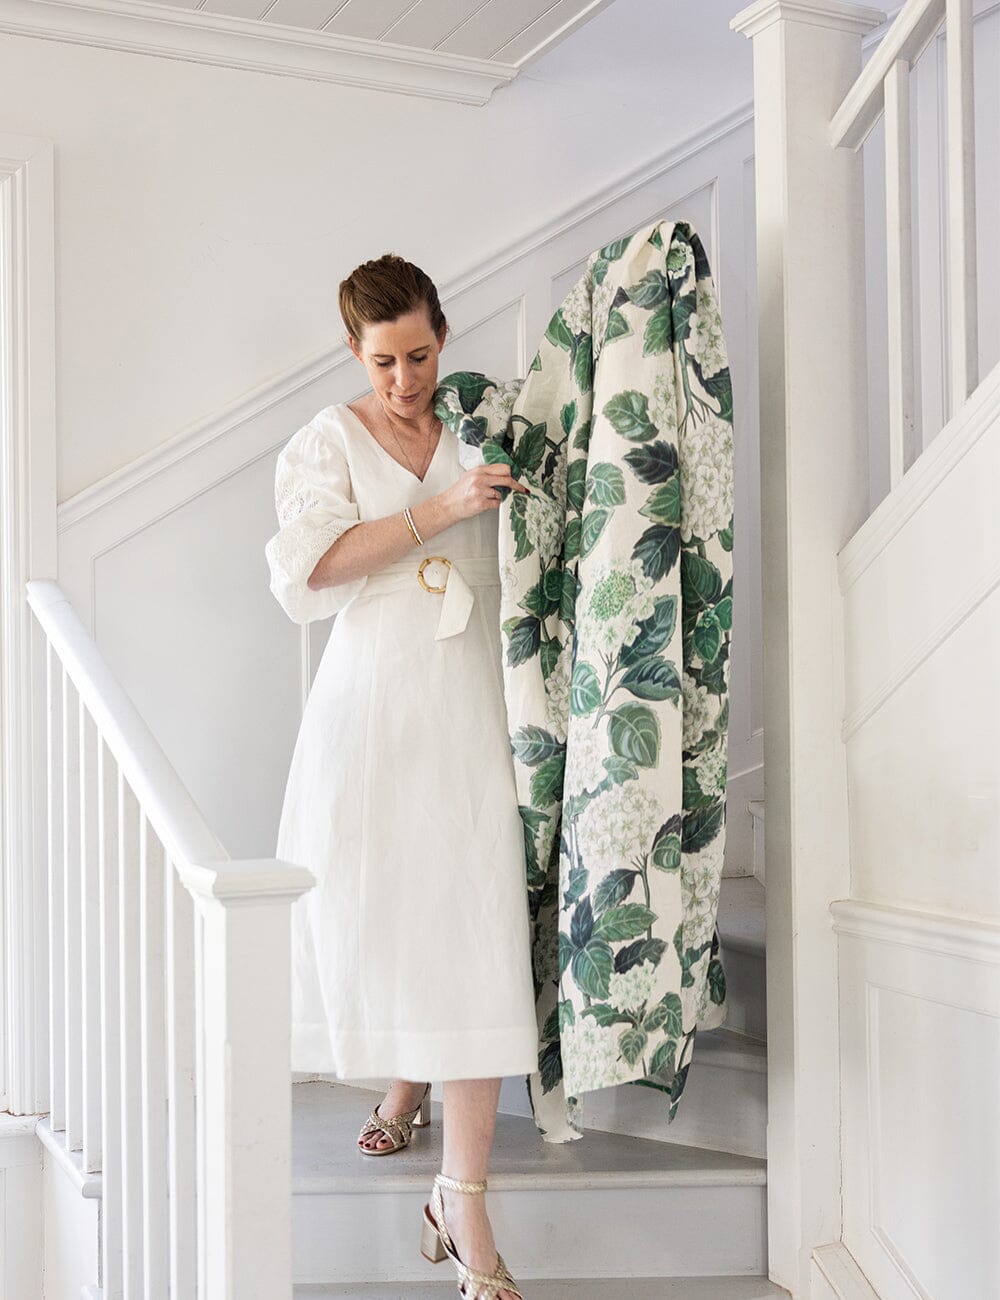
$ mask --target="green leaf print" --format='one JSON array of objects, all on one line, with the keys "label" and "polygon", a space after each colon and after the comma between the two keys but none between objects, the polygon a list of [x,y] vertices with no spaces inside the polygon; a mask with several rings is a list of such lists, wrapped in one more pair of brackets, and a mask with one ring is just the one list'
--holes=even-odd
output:
[{"label": "green leaf print", "polygon": [[694,609],[714,605],[721,595],[721,577],[717,568],[711,561],[692,551],[683,551],[681,559],[681,578],[683,599]]},{"label": "green leaf print", "polygon": [[725,815],[725,800],[719,800],[710,806],[696,809],[684,815],[683,826],[682,848],[684,853],[698,853],[714,840],[723,824]]},{"label": "green leaf print", "polygon": [[668,645],[674,634],[676,625],[677,598],[673,595],[659,597],[655,602],[653,615],[638,624],[639,631],[633,641],[619,652],[618,663],[620,667],[628,667],[646,660]]},{"label": "green leaf print", "polygon": [[567,499],[575,510],[582,511],[584,505],[587,473],[587,465],[585,459],[577,459],[568,465],[567,476]]},{"label": "green leaf print", "polygon": [[626,287],[629,298],[636,306],[649,309],[669,300],[670,293],[666,278],[662,272],[655,270],[647,273],[638,283]]},{"label": "green leaf print", "polygon": [[540,641],[540,625],[538,619],[531,617],[506,621],[503,629],[508,631],[507,624],[513,622],[513,626],[509,630],[508,653],[507,661],[509,666],[515,666],[528,660],[538,653]]},{"label": "green leaf print", "polygon": [[672,442],[657,440],[634,448],[627,453],[624,458],[639,479],[648,484],[664,483],[679,471],[679,462],[677,448]]},{"label": "green leaf print", "polygon": [[612,950],[608,944],[600,940],[592,940],[583,948],[575,952],[571,964],[571,975],[581,991],[595,998],[606,999],[609,991],[609,982],[613,967]]},{"label": "green leaf print", "polygon": [[673,330],[673,320],[670,304],[668,303],[656,309],[647,322],[644,333],[643,346],[643,355],[653,355],[670,351],[674,343]]},{"label": "green leaf print", "polygon": [[648,701],[660,701],[680,698],[681,692],[680,678],[675,664],[658,656],[654,656],[631,666],[621,680],[620,685],[639,698]]},{"label": "green leaf print", "polygon": [[644,961],[648,961],[652,964],[658,964],[667,946],[666,941],[655,938],[636,941],[627,945],[616,953],[614,959],[614,970],[618,973],[623,973]]},{"label": "green leaf print", "polygon": [[660,870],[670,872],[679,870],[681,863],[681,843],[682,821],[681,815],[675,813],[660,829],[654,839],[650,857],[653,865]]},{"label": "green leaf print", "polygon": [[653,767],[658,763],[661,734],[659,720],[648,705],[628,702],[621,705],[608,715],[609,720],[608,727],[609,737],[615,753],[645,767]]},{"label": "green leaf print", "polygon": [[601,1003],[595,1003],[581,1009],[581,1016],[591,1016],[599,1026],[605,1027],[619,1023],[633,1024],[633,1018],[626,1013],[620,1012],[607,1004]]},{"label": "green leaf print", "polygon": [[581,555],[586,556],[594,549],[608,520],[612,513],[610,509],[598,508],[587,512],[583,518],[581,540]]},{"label": "green leaf print", "polygon": [[540,467],[545,452],[546,442],[546,423],[539,423],[531,426],[524,430],[517,444],[515,452],[516,464],[517,469],[533,473]]},{"label": "green leaf print", "polygon": [[722,642],[722,629],[714,610],[708,610],[703,613],[699,620],[694,632],[694,645],[702,660],[707,663],[714,661],[721,648]]},{"label": "green leaf print", "polygon": [[585,661],[579,661],[574,669],[571,681],[570,700],[571,713],[578,716],[587,716],[599,707],[603,699],[600,683],[595,669]]},{"label": "green leaf print", "polygon": [[532,802],[537,805],[545,806],[561,799],[565,765],[562,753],[554,757],[543,761],[537,768],[531,777],[530,786]]},{"label": "green leaf print", "polygon": [[577,404],[575,400],[563,405],[560,414],[560,421],[563,432],[567,437],[571,433],[576,419]]},{"label": "green leaf print", "polygon": [[604,338],[604,342],[611,342],[633,335],[633,330],[624,314],[617,308],[612,308],[609,312]]},{"label": "green leaf print", "polygon": [[649,416],[647,395],[633,390],[626,390],[616,395],[607,402],[603,409],[603,414],[621,436],[634,441],[646,441],[654,437],[657,431]]},{"label": "green leaf print", "polygon": [[583,341],[578,343],[574,363],[574,373],[577,384],[581,392],[588,393],[592,385],[593,367],[593,355],[592,346],[589,336],[583,336]]},{"label": "green leaf print", "polygon": [[653,519],[659,523],[678,527],[681,522],[681,492],[679,475],[675,475],[652,493],[640,509],[639,513]]},{"label": "green leaf print", "polygon": [[594,892],[594,911],[599,914],[607,908],[624,901],[632,891],[638,872],[628,868],[616,868],[601,880]]},{"label": "green leaf print", "polygon": [[643,1030],[633,1027],[623,1031],[619,1039],[619,1045],[622,1055],[630,1065],[635,1063],[641,1055],[648,1041],[648,1036]]},{"label": "green leaf print", "polygon": [[563,746],[551,733],[535,725],[526,725],[518,730],[512,739],[512,746],[516,759],[529,766],[536,766],[545,760],[563,754]]},{"label": "green leaf print", "polygon": [[612,506],[623,503],[625,499],[624,477],[621,468],[609,463],[597,463],[590,471],[586,479],[586,497],[592,504],[600,506]]},{"label": "green leaf print", "polygon": [[596,937],[612,941],[618,941],[636,938],[648,929],[656,918],[656,913],[643,905],[631,903],[618,906],[601,913],[594,922],[593,933]]},{"label": "green leaf print", "polygon": [[657,524],[645,530],[635,545],[632,553],[635,559],[639,559],[647,576],[655,581],[661,580],[673,567],[681,553],[680,536],[679,528]]},{"label": "green leaf print", "polygon": [[551,343],[569,352],[573,348],[574,337],[564,319],[560,308],[552,317],[544,337]]}]

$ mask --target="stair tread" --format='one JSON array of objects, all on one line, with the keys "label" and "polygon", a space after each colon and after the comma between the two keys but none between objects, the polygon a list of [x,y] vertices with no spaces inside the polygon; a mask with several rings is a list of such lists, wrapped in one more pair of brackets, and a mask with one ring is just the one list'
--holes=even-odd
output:
[{"label": "stair tread", "polygon": [[[789,1292],[761,1276],[703,1276],[687,1278],[678,1278],[518,1279],[532,1300],[607,1300],[611,1296],[627,1297],[631,1300],[768,1300],[779,1297],[789,1300]],[[429,1300],[435,1297],[456,1295],[454,1278],[445,1282],[351,1283],[329,1286],[297,1285],[294,1289],[295,1300],[337,1300],[341,1297],[355,1297],[359,1300]]]},{"label": "stair tread", "polygon": [[[498,1113],[488,1182],[494,1191],[657,1186],[765,1185],[767,1161],[745,1155],[589,1129],[581,1139],[559,1144],[544,1142],[530,1117]],[[336,1192],[373,1193],[426,1190],[427,1183],[441,1167],[441,1104],[432,1102],[432,1123],[428,1129],[416,1129],[410,1147],[385,1158],[364,1156],[356,1149],[356,1138],[365,1117],[384,1094],[344,1083],[313,1081],[293,1085],[293,1190],[299,1194]]]},{"label": "stair tread", "polygon": [[726,948],[762,956],[766,953],[765,886],[754,876],[735,877],[723,877],[720,888],[717,923],[724,956]]}]

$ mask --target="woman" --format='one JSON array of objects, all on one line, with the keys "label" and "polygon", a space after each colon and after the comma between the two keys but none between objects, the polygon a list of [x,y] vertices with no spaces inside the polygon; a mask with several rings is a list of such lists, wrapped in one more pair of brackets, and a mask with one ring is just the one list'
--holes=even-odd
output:
[{"label": "woman", "polygon": [[357,1144],[365,1155],[391,1154],[408,1145],[413,1126],[428,1122],[430,1080],[444,1082],[443,1164],[424,1212],[422,1251],[432,1260],[451,1256],[466,1300],[513,1300],[521,1295],[495,1246],[483,1196],[501,1079],[535,1070],[537,1038],[523,839],[506,720],[500,640],[496,513],[505,489],[526,491],[503,464],[487,464],[435,418],[433,401],[447,326],[434,285],[420,268],[391,253],[357,267],[340,285],[339,304],[351,349],[368,373],[372,390],[354,403],[327,406],[295,434],[278,456],[275,493],[280,531],[266,544],[272,591],[291,619],[302,624],[337,614],[308,697],[290,766],[275,855],[310,867],[318,883],[293,906],[293,1068],[351,1079],[390,1077],[393,1085],[364,1125]]}]

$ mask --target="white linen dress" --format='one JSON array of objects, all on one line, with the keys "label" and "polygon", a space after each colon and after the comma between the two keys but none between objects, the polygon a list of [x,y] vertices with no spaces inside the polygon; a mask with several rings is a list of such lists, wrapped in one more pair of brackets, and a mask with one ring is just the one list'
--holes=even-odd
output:
[{"label": "white linen dress", "polygon": [[[278,456],[275,484],[279,531],[266,545],[272,592],[294,623],[336,616],[307,700],[290,764],[275,856],[310,868],[318,881],[292,908],[293,1069],[350,1079],[395,1078],[439,1080],[529,1074],[537,1068],[537,1033],[523,835],[507,727],[499,620],[498,513],[491,509],[463,519],[429,539],[397,563],[347,583],[312,592],[305,583],[320,556],[350,526],[412,507],[447,488],[482,456],[444,427],[423,482],[389,455],[346,404],[327,406],[293,436]],[[435,559],[423,572],[428,585],[447,585],[444,595],[425,591],[416,573],[427,556],[447,556],[452,570]]]}]

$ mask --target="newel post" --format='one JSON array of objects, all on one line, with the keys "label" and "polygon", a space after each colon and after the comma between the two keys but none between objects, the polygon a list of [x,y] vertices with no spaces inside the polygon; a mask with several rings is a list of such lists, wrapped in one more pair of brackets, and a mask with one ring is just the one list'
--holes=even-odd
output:
[{"label": "newel post", "polygon": [[862,36],[886,20],[882,12],[832,0],[757,0],[729,24],[753,41],[760,382],[768,1052],[768,1216],[770,1277],[803,1300],[811,1294],[812,1250],[841,1238],[840,1112],[837,945],[828,907],[850,893],[849,835],[845,752],[840,733],[844,713],[842,607],[837,578],[836,554],[868,514],[867,454],[864,201],[861,153],[829,144],[830,121],[861,70]]},{"label": "newel post", "polygon": [[316,882],[307,869],[272,860],[229,862],[179,868],[180,877],[196,902],[200,933],[196,948],[196,998],[201,1011],[197,1071],[199,1143],[198,1174],[200,1269],[206,1300],[291,1300],[291,976],[290,911],[292,902]]}]

